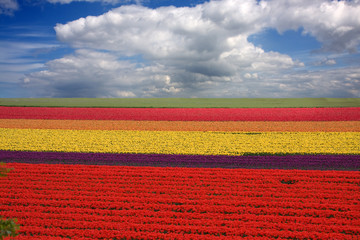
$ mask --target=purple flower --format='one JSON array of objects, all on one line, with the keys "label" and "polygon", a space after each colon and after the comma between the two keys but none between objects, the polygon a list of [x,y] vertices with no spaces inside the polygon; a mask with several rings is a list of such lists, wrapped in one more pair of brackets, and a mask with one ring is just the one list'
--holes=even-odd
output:
[{"label": "purple flower", "polygon": [[360,170],[360,155],[264,155],[245,156],[195,155],[177,155],[155,154],[123,154],[101,153],[84,153],[62,152],[38,152],[16,151],[8,151],[0,150],[0,162],[12,162],[31,163],[38,164],[42,163],[49,164],[74,164],[97,165],[137,166],[172,167],[190,167],[213,168],[252,168],[275,169],[302,169],[325,170]]}]

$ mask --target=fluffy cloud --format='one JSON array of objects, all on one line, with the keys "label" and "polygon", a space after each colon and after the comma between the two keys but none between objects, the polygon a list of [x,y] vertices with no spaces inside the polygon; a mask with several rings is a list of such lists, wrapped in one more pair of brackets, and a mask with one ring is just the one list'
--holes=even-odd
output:
[{"label": "fluffy cloud", "polygon": [[[96,52],[85,50],[77,50],[75,54],[66,56],[62,58],[51,61],[46,64],[47,70],[45,70],[29,74],[24,80],[24,84],[34,86],[37,88],[37,86],[45,86],[45,91],[51,88],[51,97],[63,96],[67,97],[76,96],[92,96],[101,97],[99,93],[104,92],[103,88],[109,89],[118,88],[124,81],[122,76],[130,69],[134,69],[129,62],[124,61],[120,62],[116,60],[116,57],[108,53]],[[39,92],[40,95],[47,94],[43,92]],[[44,89],[39,87],[39,91]],[[116,82],[116,86],[112,84]]]},{"label": "fluffy cloud", "polygon": [[19,7],[17,1],[15,0],[0,0],[0,14],[12,15],[13,12],[17,10],[18,10]]},{"label": "fluffy cloud", "polygon": [[305,0],[299,1],[277,0],[277,1],[268,1],[269,19],[270,27],[274,27],[281,32],[291,29],[303,28],[304,29],[303,33],[312,35],[323,44],[323,50],[328,51],[341,52],[345,50],[352,52],[356,51],[360,41],[360,11],[360,6],[359,1],[321,1]]},{"label": "fluffy cloud", "polygon": [[103,52],[81,49],[72,54],[49,62],[46,65],[47,70],[32,73],[27,75],[23,80],[24,87],[31,87],[34,92],[40,96],[55,97],[131,97],[140,96],[144,92],[160,94],[165,93],[178,92],[177,84],[171,82],[170,76],[166,75],[166,71],[160,66],[139,66],[139,64],[126,60],[119,60],[116,55],[107,52]]},{"label": "fluffy cloud", "polygon": [[171,54],[176,54],[184,48],[188,51],[215,53],[223,50],[229,37],[240,36],[248,36],[259,31],[265,27],[274,27],[280,32],[292,29],[304,28],[304,34],[311,34],[324,44],[325,50],[342,51],[347,50],[352,51],[356,49],[360,42],[360,5],[355,2],[335,1],[315,1],[311,0],[299,1],[276,0],[270,1],[262,1],[258,3],[254,0],[224,0],[222,1],[213,1],[191,8],[180,8],[170,7],[153,9],[137,6],[123,6],[98,17],[88,17],[77,20],[64,25],[57,25],[56,29],[59,39],[70,43],[77,48],[83,46],[116,50],[127,50],[145,53],[154,55]]},{"label": "fluffy cloud", "polygon": [[[292,29],[302,28],[305,34],[310,34],[318,39],[323,45],[323,51],[347,52],[356,50],[360,41],[360,21],[356,16],[360,16],[360,8],[358,2],[304,1],[293,1],[277,0],[267,1],[245,0],[224,0],[208,2],[194,7],[177,8],[172,6],[152,9],[137,5],[123,6],[96,17],[91,16],[73,21],[66,24],[58,24],[55,28],[59,40],[78,50],[73,54],[48,62],[46,70],[29,74],[26,78],[26,86],[33,87],[45,83],[47,87],[46,92],[54,92],[53,96],[86,97],[158,97],[171,96],[186,97],[229,96],[233,97],[290,96],[337,96],[336,88],[341,88],[345,96],[358,96],[358,77],[350,77],[342,82],[339,73],[344,71],[323,70],[310,72],[304,68],[304,63],[278,52],[267,52],[248,41],[248,37],[267,28],[275,28],[280,32]],[[354,76],[358,76],[356,69],[345,69]],[[333,58],[322,64],[337,64]]]},{"label": "fluffy cloud", "polygon": [[23,79],[23,85],[31,88],[32,92],[38,96],[53,97],[210,97],[330,97],[360,97],[360,68],[350,67],[336,70],[326,69],[315,71],[300,71],[274,70],[250,71],[251,65],[247,71],[243,70],[243,75],[238,74],[226,77],[208,76],[198,73],[194,74],[182,69],[168,67],[160,64],[153,66],[139,65],[129,60],[119,60],[116,55],[106,52],[100,52],[89,50],[77,50],[76,53],[51,61],[47,63],[47,70],[32,73]]},{"label": "fluffy cloud", "polygon": [[[183,7],[185,8],[166,7],[155,9],[132,5],[120,7],[98,17],[92,17],[82,18],[64,25],[58,24],[55,28],[59,40],[66,42],[77,48],[85,47],[115,51],[125,55],[142,54],[147,58],[154,59],[164,58],[168,59],[195,58],[195,60],[205,60],[218,57],[221,53],[234,49],[239,42],[245,43],[248,35],[260,29],[255,27],[261,15],[261,10],[255,1],[228,1],[206,3],[193,8]],[[227,7],[222,12],[215,14],[217,10]]]}]

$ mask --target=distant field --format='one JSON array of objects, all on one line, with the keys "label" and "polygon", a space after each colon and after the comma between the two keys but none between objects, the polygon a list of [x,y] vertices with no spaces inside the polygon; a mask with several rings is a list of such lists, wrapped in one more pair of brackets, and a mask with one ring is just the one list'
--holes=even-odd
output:
[{"label": "distant field", "polygon": [[119,107],[124,108],[128,107],[167,108],[251,108],[261,107],[266,108],[275,107],[279,108],[296,107],[296,108],[307,107],[360,107],[360,98],[0,98],[0,106],[10,106],[55,107]]}]

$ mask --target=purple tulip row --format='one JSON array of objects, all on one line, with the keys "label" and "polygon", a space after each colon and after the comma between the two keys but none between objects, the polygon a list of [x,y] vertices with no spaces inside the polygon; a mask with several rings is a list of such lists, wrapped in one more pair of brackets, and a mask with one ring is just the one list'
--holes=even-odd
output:
[{"label": "purple tulip row", "polygon": [[75,164],[98,165],[136,166],[174,167],[191,167],[214,168],[254,168],[277,169],[303,169],[326,170],[360,170],[360,155],[287,155],[277,156],[273,155],[255,156],[216,156],[194,155],[175,155],[153,154],[122,154],[100,153],[83,153],[61,152],[36,152],[14,151],[6,151],[0,150],[0,162],[10,162],[56,164]]}]

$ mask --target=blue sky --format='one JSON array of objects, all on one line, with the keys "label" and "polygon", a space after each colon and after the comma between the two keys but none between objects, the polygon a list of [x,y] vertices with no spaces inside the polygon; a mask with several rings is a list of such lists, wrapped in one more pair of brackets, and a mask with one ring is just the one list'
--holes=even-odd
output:
[{"label": "blue sky", "polygon": [[360,97],[360,56],[359,52],[360,38],[360,1],[292,0],[214,0],[210,1],[198,0],[136,0],[0,0],[0,97],[209,97]]}]

